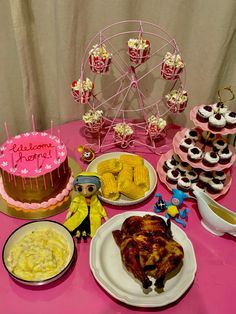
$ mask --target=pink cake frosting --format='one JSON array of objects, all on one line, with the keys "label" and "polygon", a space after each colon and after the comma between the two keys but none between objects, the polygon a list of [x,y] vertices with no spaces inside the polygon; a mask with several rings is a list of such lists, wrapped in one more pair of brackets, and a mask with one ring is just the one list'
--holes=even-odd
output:
[{"label": "pink cake frosting", "polygon": [[66,146],[62,143],[58,137],[49,134],[45,132],[31,132],[17,135],[4,143],[0,149],[0,167],[7,172],[23,177],[35,177],[44,175],[58,168],[58,166],[64,162],[67,156]]}]

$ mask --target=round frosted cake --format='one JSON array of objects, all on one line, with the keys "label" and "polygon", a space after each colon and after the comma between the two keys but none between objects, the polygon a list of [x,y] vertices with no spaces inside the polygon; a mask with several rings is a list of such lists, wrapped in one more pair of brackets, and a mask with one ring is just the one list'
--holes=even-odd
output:
[{"label": "round frosted cake", "polygon": [[58,137],[49,134],[45,132],[30,132],[15,136],[5,142],[0,149],[0,167],[1,171],[0,192],[2,196],[11,207],[27,210],[46,209],[56,205],[60,202],[67,198],[72,188],[72,184],[73,180],[70,168],[68,164],[67,151],[66,147]]}]

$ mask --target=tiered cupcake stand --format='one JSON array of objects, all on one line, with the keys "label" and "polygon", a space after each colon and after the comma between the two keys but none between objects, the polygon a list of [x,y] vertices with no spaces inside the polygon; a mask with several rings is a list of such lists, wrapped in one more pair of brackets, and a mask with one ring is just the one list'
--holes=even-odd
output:
[{"label": "tiered cupcake stand", "polygon": [[[180,157],[180,162],[185,162],[189,164],[195,172],[199,174],[203,171],[208,172],[222,171],[226,174],[226,178],[223,182],[224,186],[222,190],[217,193],[211,193],[205,187],[205,191],[214,199],[226,194],[231,184],[231,168],[234,163],[236,159],[235,151],[233,146],[228,143],[228,148],[232,153],[230,161],[224,164],[218,162],[218,163],[213,166],[209,166],[203,163],[202,159],[197,162],[190,161],[188,157],[188,153],[183,151],[180,147],[180,142],[185,138],[185,134],[189,130],[185,128],[178,132],[176,134],[173,139],[173,148],[163,155],[160,158],[157,165],[157,172],[161,181],[167,186],[170,190],[177,187],[177,184],[170,184],[167,180],[167,173],[164,169],[164,164],[166,160],[173,158],[173,155],[176,154]],[[207,123],[199,122],[197,118],[197,114],[199,106],[195,106],[190,113],[190,118],[193,122],[195,126],[194,130],[198,131],[201,137],[203,132],[205,132],[205,137],[207,137],[206,133],[207,134],[213,133],[217,137],[214,139],[223,139],[224,136],[231,134],[235,134],[236,128],[231,129],[227,128],[224,128],[219,131],[214,131],[209,128]],[[212,142],[209,141],[207,145],[199,140],[195,142],[195,145],[203,150],[203,152],[212,151]],[[188,191],[184,191],[191,197],[194,197],[192,193],[192,187]],[[199,181],[199,177],[195,182],[195,183]],[[185,174],[182,175],[185,176]]]}]

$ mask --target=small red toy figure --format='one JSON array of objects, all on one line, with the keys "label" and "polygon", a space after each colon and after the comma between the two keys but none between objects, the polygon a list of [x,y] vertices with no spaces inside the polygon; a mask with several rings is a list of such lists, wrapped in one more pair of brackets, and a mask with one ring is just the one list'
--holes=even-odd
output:
[{"label": "small red toy figure", "polygon": [[94,151],[91,147],[87,148],[80,145],[79,145],[77,149],[78,152],[81,153],[82,153],[81,160],[86,163],[89,163],[94,160],[95,156],[95,152]]}]

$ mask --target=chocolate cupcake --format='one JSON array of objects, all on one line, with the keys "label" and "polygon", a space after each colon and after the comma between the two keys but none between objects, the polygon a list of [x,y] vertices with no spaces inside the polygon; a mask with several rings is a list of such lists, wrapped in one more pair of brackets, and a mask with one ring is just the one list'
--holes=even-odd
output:
[{"label": "chocolate cupcake", "polygon": [[216,152],[221,151],[227,147],[228,147],[228,143],[222,138],[221,138],[214,140],[212,144],[213,148],[213,152],[214,151]]},{"label": "chocolate cupcake", "polygon": [[229,149],[228,147],[224,148],[223,150],[218,152],[219,158],[219,163],[224,164],[226,164],[230,162],[231,160],[231,158],[233,154]]},{"label": "chocolate cupcake", "polygon": [[180,172],[176,169],[171,169],[167,171],[166,181],[170,183],[171,184],[177,184],[178,180],[181,176]]},{"label": "chocolate cupcake", "polygon": [[203,105],[199,107],[197,113],[196,117],[198,121],[202,122],[205,123],[203,122],[208,122],[208,121],[210,117],[210,116],[214,114],[213,107],[209,105]]},{"label": "chocolate cupcake", "polygon": [[178,180],[177,184],[177,188],[183,191],[188,191],[191,187],[191,181],[186,177],[180,177]]},{"label": "chocolate cupcake", "polygon": [[194,146],[196,147],[192,147],[188,149],[188,159],[192,162],[199,162],[202,158],[202,154],[203,156],[202,150],[198,147]]},{"label": "chocolate cupcake", "polygon": [[215,194],[221,192],[223,190],[224,186],[224,184],[219,180],[214,178],[208,182],[207,189],[208,192],[211,193]]},{"label": "chocolate cupcake", "polygon": [[192,183],[197,181],[198,177],[198,173],[194,170],[193,169],[191,170],[186,172],[185,175]]},{"label": "chocolate cupcake", "polygon": [[181,140],[180,143],[180,148],[183,152],[187,152],[189,148],[194,146],[194,141],[192,139],[188,138],[185,138]]},{"label": "chocolate cupcake", "polygon": [[214,166],[218,163],[220,158],[219,157],[217,153],[213,151],[209,151],[211,152],[206,152],[204,153],[202,161],[204,165],[210,167]]},{"label": "chocolate cupcake", "polygon": [[229,111],[231,112],[227,112],[224,116],[224,117],[226,121],[226,127],[230,129],[233,128],[235,128],[236,126],[236,112],[235,112]]},{"label": "chocolate cupcake", "polygon": [[227,106],[223,103],[221,102],[217,102],[219,103],[216,103],[212,105],[214,113],[216,113],[225,114],[228,110]]},{"label": "chocolate cupcake", "polygon": [[165,161],[163,165],[163,168],[166,173],[169,169],[173,169],[177,167],[178,163],[176,160],[172,159],[169,159]]},{"label": "chocolate cupcake", "polygon": [[225,172],[221,170],[222,171],[213,171],[213,176],[214,178],[219,180],[223,182],[226,180],[226,176],[227,177]]},{"label": "chocolate cupcake", "polygon": [[211,180],[213,179],[213,175],[212,172],[208,171],[202,171],[201,173],[200,171],[199,177],[199,181],[204,182],[202,183],[206,184]]},{"label": "chocolate cupcake", "polygon": [[206,187],[206,184],[201,181],[197,181],[197,182],[192,183],[191,188],[193,191],[195,187],[202,190],[203,191],[205,191]]},{"label": "chocolate cupcake", "polygon": [[200,137],[201,137],[199,132],[195,129],[189,129],[187,130],[186,130],[185,134],[185,138],[189,138],[195,142],[199,141]]},{"label": "chocolate cupcake", "polygon": [[190,165],[186,162],[180,162],[177,167],[181,174],[184,175],[185,175],[186,172],[191,171],[192,168],[191,165]]},{"label": "chocolate cupcake", "polygon": [[226,121],[223,115],[219,113],[217,113],[211,116],[210,117],[208,123],[209,128],[214,131],[218,131],[224,128],[226,124]]}]

